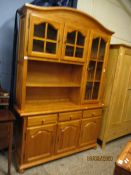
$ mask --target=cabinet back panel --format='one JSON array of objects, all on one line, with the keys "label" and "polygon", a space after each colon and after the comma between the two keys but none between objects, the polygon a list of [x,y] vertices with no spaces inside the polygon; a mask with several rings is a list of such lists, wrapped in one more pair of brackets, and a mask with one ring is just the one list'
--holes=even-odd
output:
[{"label": "cabinet back panel", "polygon": [[[72,91],[74,91],[74,89],[80,89],[78,88],[27,88],[27,96],[26,100],[29,101],[38,101],[42,100],[46,102],[47,100],[47,102],[51,100],[52,102],[52,100],[55,101],[63,101],[68,100],[68,101],[70,100]],[[37,103],[36,104],[37,106]]]}]

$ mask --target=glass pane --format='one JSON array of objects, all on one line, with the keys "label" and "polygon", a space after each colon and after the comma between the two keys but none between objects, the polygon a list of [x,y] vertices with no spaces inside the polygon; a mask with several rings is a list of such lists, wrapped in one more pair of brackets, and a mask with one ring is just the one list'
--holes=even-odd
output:
[{"label": "glass pane", "polygon": [[97,64],[96,75],[95,80],[100,80],[101,78],[102,71],[103,63],[102,62],[98,62]]},{"label": "glass pane", "polygon": [[34,36],[44,38],[45,36],[45,28],[46,24],[44,23],[42,23],[38,25],[35,24],[34,27]]},{"label": "glass pane", "polygon": [[95,68],[96,62],[95,61],[91,61],[89,62],[88,71],[88,80],[93,80],[94,76]]},{"label": "glass pane", "polygon": [[38,52],[44,52],[44,41],[37,40],[33,40],[33,51]]},{"label": "glass pane", "polygon": [[101,60],[105,59],[104,58],[105,52],[106,43],[102,38],[100,44],[99,57],[97,57]]},{"label": "glass pane", "polygon": [[74,53],[74,47],[70,46],[66,46],[65,55],[68,56],[69,56],[73,57]]},{"label": "glass pane", "polygon": [[99,85],[101,85],[97,82],[94,83],[93,92],[92,99],[97,99],[98,97],[99,89]]},{"label": "glass pane", "polygon": [[56,43],[46,42],[46,53],[50,53],[55,54],[56,52]]},{"label": "glass pane", "polygon": [[91,54],[91,58],[96,59],[97,58],[98,46],[99,42],[99,38],[95,38],[97,39],[94,39],[92,43]]},{"label": "glass pane", "polygon": [[91,95],[93,83],[91,82],[87,82],[86,88],[85,99],[89,99],[87,100],[91,99]]},{"label": "glass pane", "polygon": [[83,48],[80,48],[76,47],[75,57],[83,58]]},{"label": "glass pane", "polygon": [[76,31],[71,32],[69,33],[68,31],[67,36],[67,43],[71,44],[75,44]]},{"label": "glass pane", "polygon": [[85,37],[79,32],[78,31],[77,41],[77,45],[85,46],[84,45]]},{"label": "glass pane", "polygon": [[52,25],[48,24],[47,33],[47,39],[57,40],[57,31]]}]

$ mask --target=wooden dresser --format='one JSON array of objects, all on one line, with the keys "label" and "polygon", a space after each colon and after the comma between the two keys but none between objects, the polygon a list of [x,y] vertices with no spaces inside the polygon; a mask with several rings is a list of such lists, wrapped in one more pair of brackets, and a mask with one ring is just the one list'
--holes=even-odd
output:
[{"label": "wooden dresser", "polygon": [[37,7],[32,5],[27,4],[19,10],[20,21],[19,24],[19,36],[17,74],[16,93],[16,104],[14,104],[15,111],[17,112],[17,122],[16,141],[17,154],[16,154],[19,171],[22,171],[27,168],[74,153],[93,147],[96,147],[96,143],[100,128],[101,118],[103,105],[102,100],[104,88],[104,81],[110,42],[110,38],[113,33],[104,27],[97,21],[88,15],[75,9],[54,7],[48,8]]},{"label": "wooden dresser", "polygon": [[105,147],[105,144],[110,141],[119,137],[123,136],[127,134],[131,134],[131,48],[130,46],[117,44],[118,45],[112,45],[110,49],[110,51],[107,70],[105,87],[106,89],[104,98],[104,102],[105,106],[102,122],[102,126],[99,138],[102,142],[103,147]]}]

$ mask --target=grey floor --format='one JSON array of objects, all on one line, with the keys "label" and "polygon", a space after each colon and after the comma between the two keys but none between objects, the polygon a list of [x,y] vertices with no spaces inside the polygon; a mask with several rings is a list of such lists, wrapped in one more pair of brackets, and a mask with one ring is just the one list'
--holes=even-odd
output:
[{"label": "grey floor", "polygon": [[[105,150],[102,150],[100,146],[98,145],[97,149],[92,149],[79,153],[60,159],[32,168],[28,169],[24,171],[24,175],[113,175],[114,167],[117,157],[120,153],[128,141],[131,140],[131,135],[127,135],[129,136],[126,136],[111,142],[107,144]],[[0,154],[0,175],[5,175],[7,171],[7,153],[3,152],[5,153]],[[111,161],[100,161],[86,160],[93,156],[110,156],[114,159]],[[11,171],[13,175],[17,175],[19,174],[16,170],[13,163]]]}]

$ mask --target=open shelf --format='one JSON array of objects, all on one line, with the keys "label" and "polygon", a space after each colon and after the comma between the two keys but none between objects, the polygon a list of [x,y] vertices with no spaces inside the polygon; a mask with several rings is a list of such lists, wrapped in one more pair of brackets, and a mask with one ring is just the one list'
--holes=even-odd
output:
[{"label": "open shelf", "polygon": [[29,87],[80,87],[81,85],[82,68],[83,67],[79,65],[63,64],[48,62],[40,62],[30,61],[28,64],[28,70],[26,86]]},{"label": "open shelf", "polygon": [[26,102],[35,102],[37,106],[38,103],[39,105],[39,101],[42,101],[44,103],[54,103],[54,104],[59,101],[59,102],[68,101],[76,102],[76,99],[79,99],[80,91],[80,87],[27,87],[26,90]]}]

